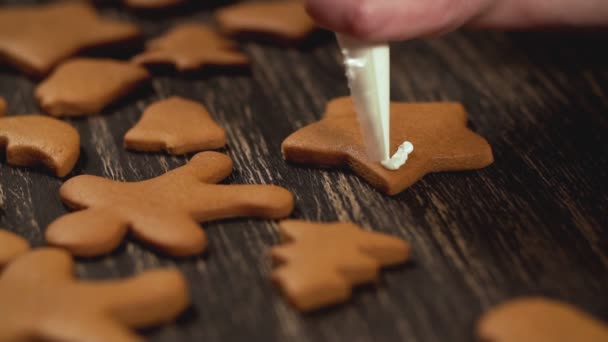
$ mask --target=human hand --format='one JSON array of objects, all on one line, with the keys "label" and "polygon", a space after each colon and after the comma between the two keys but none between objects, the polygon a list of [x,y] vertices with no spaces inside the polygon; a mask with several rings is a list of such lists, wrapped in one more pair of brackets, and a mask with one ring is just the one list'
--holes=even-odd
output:
[{"label": "human hand", "polygon": [[604,0],[305,0],[308,12],[321,25],[329,29],[367,40],[378,41],[404,40],[421,37],[432,36],[451,31],[463,26],[496,29],[521,29],[543,27],[578,27],[587,28],[608,26],[608,1]]}]

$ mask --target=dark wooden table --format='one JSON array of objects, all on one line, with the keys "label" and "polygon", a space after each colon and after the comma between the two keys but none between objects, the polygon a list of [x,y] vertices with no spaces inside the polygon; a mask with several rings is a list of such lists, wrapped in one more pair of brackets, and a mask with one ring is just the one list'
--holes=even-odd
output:
[{"label": "dark wooden table", "polygon": [[[123,181],[135,181],[157,176],[184,163],[187,158],[126,152],[122,147],[123,134],[134,124],[147,104],[175,94],[203,102],[228,132],[229,146],[225,151],[235,160],[235,170],[227,183],[272,183],[288,187],[298,199],[294,218],[325,221],[347,220],[410,240],[414,250],[413,261],[407,266],[384,271],[380,284],[357,289],[350,303],[305,316],[291,309],[268,280],[271,265],[265,252],[279,241],[274,221],[234,220],[204,224],[211,241],[207,255],[181,261],[164,257],[130,241],[112,255],[94,260],[79,260],[77,271],[81,277],[102,279],[127,276],[160,266],[176,266],[188,276],[194,305],[177,323],[144,332],[154,341],[228,341],[232,340],[327,341],[471,341],[476,318],[485,310],[509,298],[525,295],[543,295],[570,302],[608,321],[608,194],[608,115],[608,41],[605,35],[472,33],[460,32],[435,40],[396,44],[393,49],[392,98],[401,101],[463,101],[470,114],[470,126],[490,141],[497,161],[489,168],[476,172],[433,174],[394,198],[380,194],[349,172],[320,170],[291,166],[281,160],[280,142],[293,131],[320,118],[327,100],[347,93],[339,52],[332,39],[322,39],[301,48],[288,48],[250,42],[242,46],[253,61],[251,73],[179,75],[168,72],[154,78],[150,85],[105,110],[104,115],[70,121],[82,134],[82,157],[73,174],[93,174]],[[3,161],[0,170],[0,225],[27,237],[34,245],[43,245],[43,231],[52,220],[67,212],[57,196],[61,181],[41,171],[8,167]],[[33,94],[35,82],[4,66],[0,71],[0,95],[9,101],[9,114],[39,112]],[[150,38],[173,24],[187,20],[211,21],[210,10],[198,6],[164,16],[129,13],[110,6],[103,9],[106,15],[129,19],[141,24]]]}]

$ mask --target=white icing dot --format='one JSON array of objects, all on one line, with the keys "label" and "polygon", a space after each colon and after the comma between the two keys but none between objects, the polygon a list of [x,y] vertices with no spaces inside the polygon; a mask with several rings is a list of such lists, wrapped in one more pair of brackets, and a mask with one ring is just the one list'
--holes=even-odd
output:
[{"label": "white icing dot", "polygon": [[401,168],[407,162],[409,154],[410,154],[414,151],[414,147],[412,143],[407,141],[400,145],[396,153],[389,159],[382,161],[381,163],[386,169],[391,170],[397,170]]}]

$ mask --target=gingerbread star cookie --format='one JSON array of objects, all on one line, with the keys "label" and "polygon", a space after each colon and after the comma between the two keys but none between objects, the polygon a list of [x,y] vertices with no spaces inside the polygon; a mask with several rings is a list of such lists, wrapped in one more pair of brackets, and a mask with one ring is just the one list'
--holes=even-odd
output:
[{"label": "gingerbread star cookie", "polygon": [[364,230],[351,223],[338,223],[328,224],[289,220],[280,223],[280,231],[286,243],[272,248],[271,255],[277,267],[272,274],[272,278],[292,304],[301,311],[309,311],[346,301],[351,295],[351,288],[356,285],[372,281],[378,277],[380,267],[404,263],[410,256],[410,247],[408,243],[400,239],[376,232]]},{"label": "gingerbread star cookie", "polygon": [[15,260],[6,267],[0,276],[0,341],[104,341],[123,342],[142,341],[131,329],[142,328],[174,320],[190,303],[186,281],[178,271],[172,270],[147,271],[137,276],[117,281],[79,281],[74,278],[74,263],[67,251],[51,248],[41,248],[25,254]]},{"label": "gingerbread star cookie", "polygon": [[60,197],[70,208],[82,210],[61,217],[51,224],[46,231],[47,242],[62,247],[79,256],[96,256],[112,251],[119,245],[129,231],[138,239],[172,256],[188,256],[200,254],[206,247],[206,236],[198,223],[227,218],[244,217],[254,217],[276,219],[287,217],[292,211],[294,206],[292,194],[284,188],[268,185],[216,185],[231,173],[232,161],[228,156],[215,152],[203,152],[194,156],[188,164],[151,180],[133,183],[122,183],[94,176],[78,176],[67,181],[60,189]]},{"label": "gingerbread star cookie", "polygon": [[347,166],[377,189],[391,195],[398,194],[429,173],[443,171],[457,171],[479,169],[492,164],[493,156],[491,148],[486,140],[466,127],[467,115],[461,104],[455,103],[391,103],[391,152],[395,151],[404,141],[412,142],[416,149],[409,157],[406,164],[398,170],[392,171],[385,168],[378,162],[368,160],[356,114],[351,99],[346,97],[335,99],[329,102],[324,119],[296,131],[282,143],[283,156],[287,160],[295,163],[334,168]]},{"label": "gingerbread star cookie", "polygon": [[25,72],[39,76],[46,75],[58,63],[84,49],[128,41],[138,37],[140,33],[138,28],[134,25],[100,18],[92,7],[82,2],[69,2],[65,1],[46,5],[3,7],[0,11],[0,57]]},{"label": "gingerbread star cookie", "polygon": [[6,147],[6,159],[8,164],[19,166],[31,166],[42,164],[49,169],[58,177],[64,177],[73,169],[79,157],[80,151],[80,136],[76,129],[66,123],[56,119],[39,115],[18,115],[20,116],[0,117],[0,147]]},{"label": "gingerbread star cookie", "polygon": [[212,118],[206,108],[196,102],[178,97],[173,97],[152,104],[145,110],[141,119],[125,136],[125,148],[133,150],[147,152],[156,152],[164,150],[171,154],[176,155],[220,148],[226,145],[226,133]]},{"label": "gingerbread star cookie", "polygon": [[200,69],[206,66],[229,66],[240,67],[249,65],[248,57],[237,50],[236,43],[223,37],[206,25],[191,23],[177,26],[164,35],[149,42],[145,52],[132,58],[134,63],[143,65],[166,64],[173,64],[180,71],[192,71]]},{"label": "gingerbread star cookie", "polygon": [[30,245],[27,241],[19,236],[12,233],[8,231],[0,229],[0,271],[13,260],[19,256],[25,253],[30,249]]},{"label": "gingerbread star cookie", "polygon": [[222,8],[215,13],[215,17],[223,33],[231,35],[258,34],[290,41],[297,41],[305,38],[314,31],[317,27],[314,21],[306,12],[303,3],[296,1],[272,1],[270,2],[246,2]]},{"label": "gingerbread star cookie", "polygon": [[481,340],[491,342],[567,342],[574,341],[597,342],[608,342],[608,325],[570,305],[549,299],[548,298],[523,298],[509,301],[485,313],[477,325],[477,335]]},{"label": "gingerbread star cookie", "polygon": [[69,60],[62,64],[44,81],[36,88],[35,95],[41,107],[48,113],[54,116],[79,116],[97,114],[106,106],[123,96],[127,94],[143,81],[149,78],[149,73],[143,68],[133,64],[110,59],[77,58]]}]

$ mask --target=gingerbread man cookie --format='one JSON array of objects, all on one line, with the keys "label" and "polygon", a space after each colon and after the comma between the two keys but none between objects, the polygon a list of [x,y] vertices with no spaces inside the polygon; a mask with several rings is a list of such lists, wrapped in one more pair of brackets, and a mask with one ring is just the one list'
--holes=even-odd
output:
[{"label": "gingerbread man cookie", "polygon": [[48,113],[54,116],[77,116],[97,114],[105,107],[119,98],[127,94],[143,81],[149,78],[149,73],[144,68],[128,63],[110,59],[77,58],[69,60],[62,64],[43,82],[36,88],[35,95],[41,107]]},{"label": "gingerbread man cookie", "polygon": [[461,104],[455,103],[391,103],[391,152],[397,150],[404,141],[411,141],[416,150],[409,156],[406,164],[396,171],[387,170],[380,162],[373,162],[368,159],[353,104],[350,98],[345,97],[333,100],[329,103],[324,118],[295,132],[282,143],[283,156],[288,161],[300,164],[338,168],[347,166],[376,188],[388,194],[393,195],[400,193],[430,172],[475,170],[485,167],[493,163],[492,149],[486,140],[466,127],[467,115]]},{"label": "gingerbread man cookie", "polygon": [[131,329],[147,327],[174,320],[189,304],[189,296],[186,282],[183,276],[176,270],[166,270],[148,271],[134,277],[116,281],[79,281],[74,278],[74,263],[67,251],[51,248],[41,248],[25,254],[11,262],[0,275],[0,341],[56,341],[60,342],[81,341],[102,341],[125,342],[142,341]]},{"label": "gingerbread man cookie", "polygon": [[129,231],[138,239],[172,256],[191,256],[203,252],[207,243],[204,232],[198,223],[226,218],[243,217],[256,217],[274,219],[287,217],[293,211],[293,195],[284,188],[268,185],[216,185],[231,173],[232,161],[228,156],[215,152],[203,152],[194,156],[188,164],[151,180],[133,183],[122,183],[94,176],[78,176],[67,181],[60,189],[60,197],[69,206],[80,211],[60,217],[47,228],[46,235],[47,241],[51,244],[62,247],[79,256],[96,256],[112,251],[119,245]]},{"label": "gingerbread man cookie", "polygon": [[521,298],[507,302],[485,313],[477,325],[477,335],[481,340],[491,342],[572,342],[576,341],[595,342],[608,342],[608,325],[570,305],[546,298]]},{"label": "gingerbread man cookie", "polygon": [[190,24],[183,24],[174,28],[164,35],[149,42],[146,51],[134,57],[133,62],[140,65],[173,64],[180,71],[192,71],[200,69],[206,66],[224,66],[243,67],[249,64],[247,56],[237,50],[236,43],[223,37],[208,27],[201,24],[192,23]]},{"label": "gingerbread man cookie", "polygon": [[31,166],[42,164],[51,170],[58,177],[64,177],[73,169],[79,157],[80,151],[80,135],[71,125],[56,119],[38,115],[18,115],[20,116],[0,117],[0,147],[6,147],[6,157],[8,164],[19,166]]},{"label": "gingerbread man cookie", "polygon": [[378,276],[380,267],[403,263],[409,259],[410,247],[408,243],[400,239],[376,232],[366,231],[351,223],[339,223],[327,224],[288,220],[280,223],[280,231],[286,243],[272,248],[271,255],[278,267],[272,272],[272,278],[292,304],[301,311],[309,311],[346,301],[351,295],[351,288],[355,285],[375,280]]},{"label": "gingerbread man cookie", "polygon": [[0,57],[25,72],[39,76],[43,76],[50,72],[55,65],[84,49],[133,40],[140,36],[140,31],[135,25],[102,19],[98,16],[93,7],[83,2],[69,2],[65,1],[46,5],[3,7],[0,11]]},{"label": "gingerbread man cookie", "polygon": [[171,154],[176,155],[220,148],[226,145],[226,133],[213,119],[205,107],[196,102],[178,97],[172,97],[152,104],[145,110],[139,122],[130,130],[126,133],[124,142],[127,149],[146,152],[156,152],[164,150]]}]

